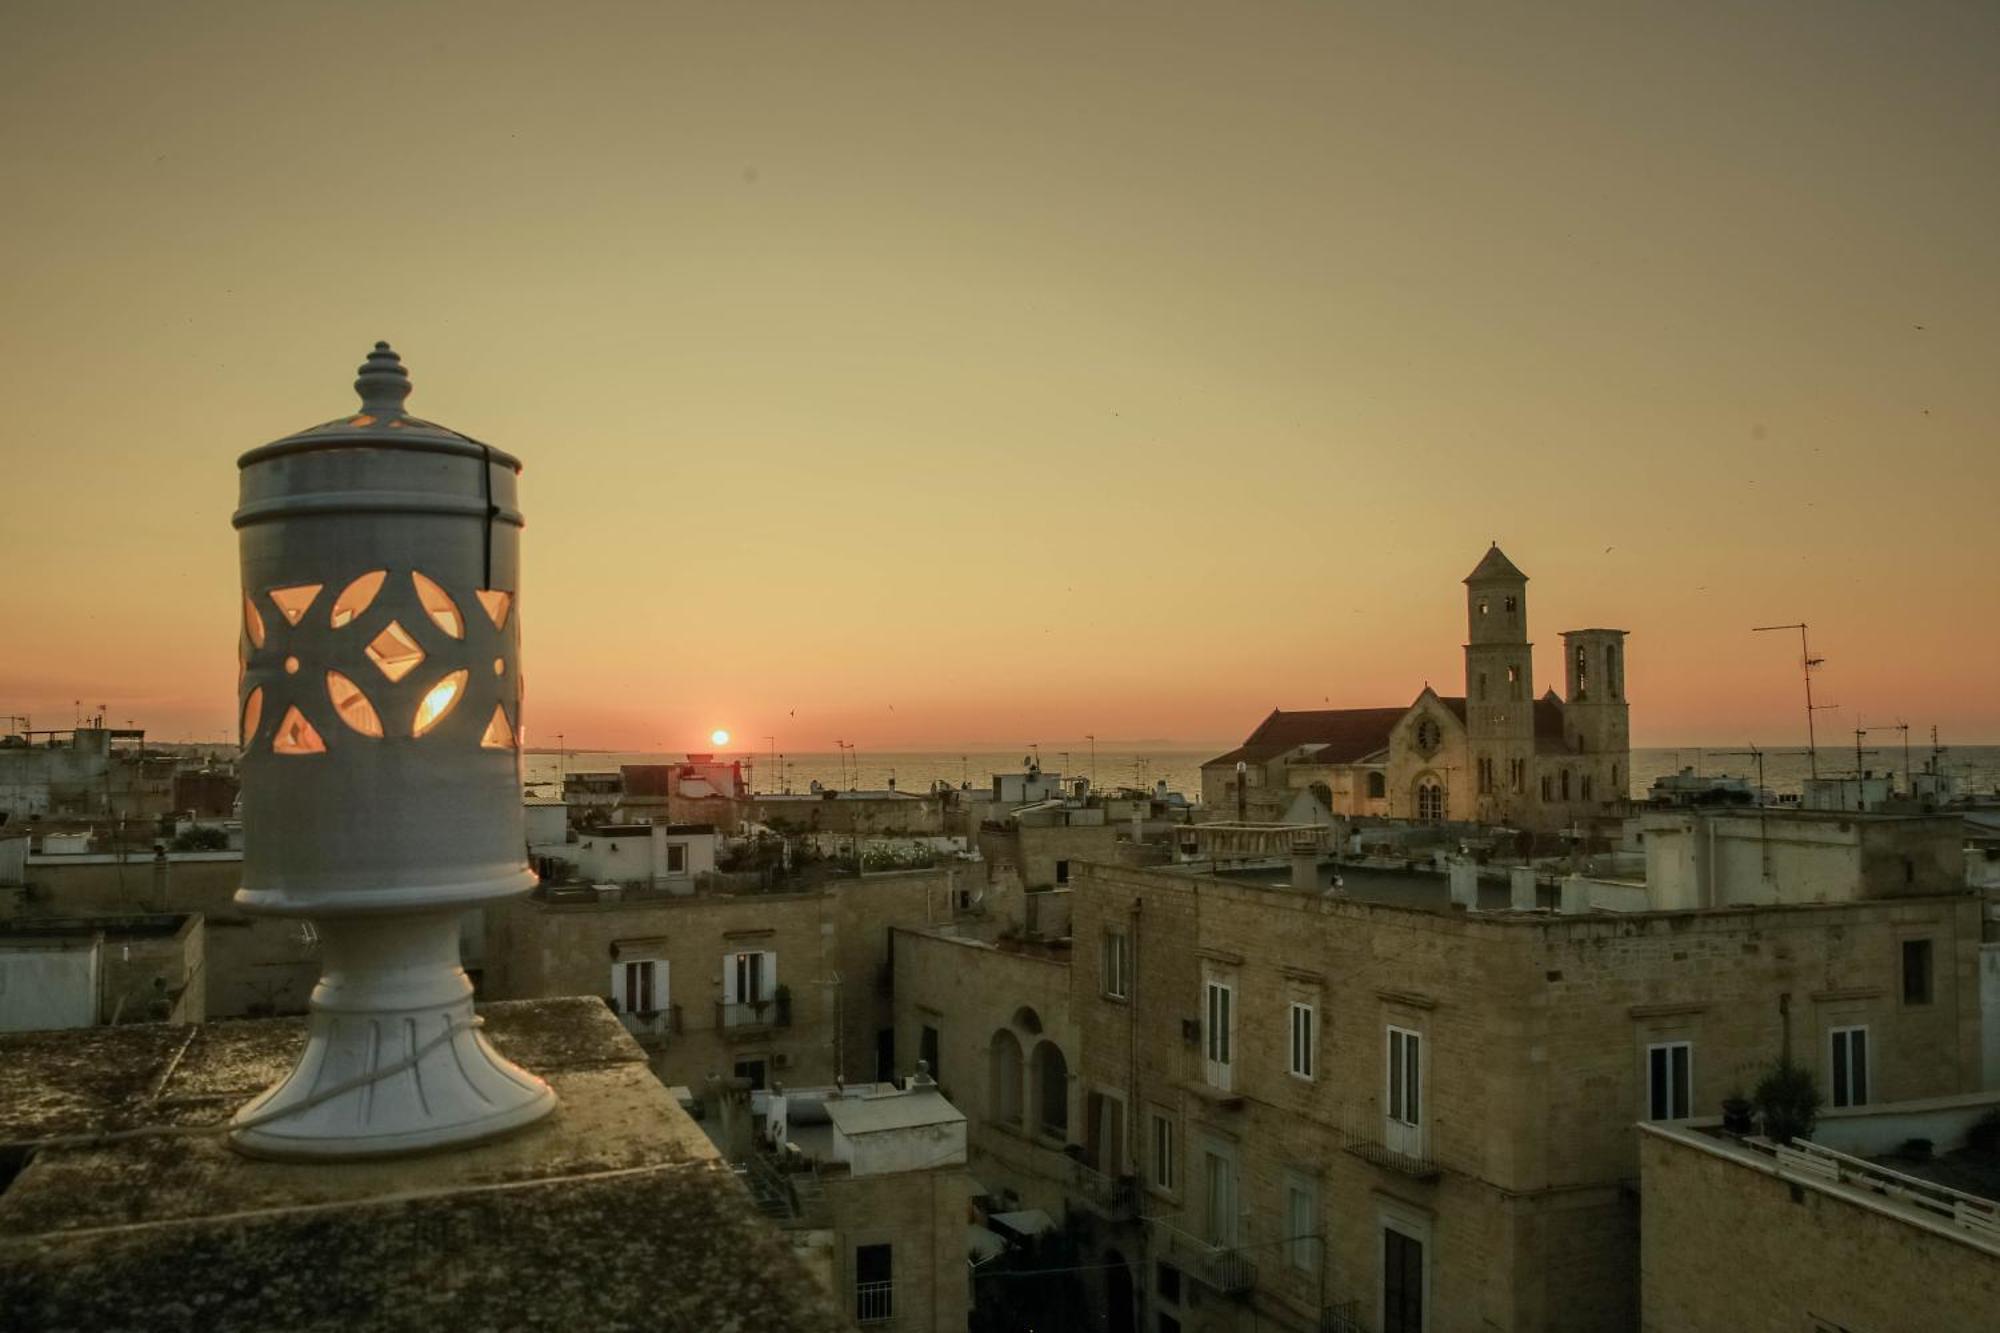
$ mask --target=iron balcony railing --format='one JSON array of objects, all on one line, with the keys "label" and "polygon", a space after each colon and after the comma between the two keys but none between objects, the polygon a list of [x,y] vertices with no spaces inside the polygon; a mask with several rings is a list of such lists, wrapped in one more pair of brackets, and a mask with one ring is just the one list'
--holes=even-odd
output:
[{"label": "iron balcony railing", "polygon": [[1135,1211],[1137,1194],[1134,1176],[1128,1174],[1108,1175],[1093,1168],[1080,1161],[1072,1162],[1072,1185],[1075,1192],[1097,1211],[1114,1221],[1129,1218]]},{"label": "iron balcony railing", "polygon": [[791,1004],[789,996],[782,995],[766,1000],[747,1002],[716,1002],[716,1027],[732,1033],[744,1033],[791,1026]]},{"label": "iron balcony railing", "polygon": [[893,1281],[880,1281],[876,1282],[858,1282],[855,1287],[855,1318],[857,1323],[864,1324],[885,1322],[893,1318]]},{"label": "iron balcony railing", "polygon": [[1246,1294],[1255,1286],[1257,1278],[1256,1265],[1239,1248],[1215,1244],[1181,1229],[1162,1217],[1150,1218],[1156,1251],[1170,1258],[1181,1268],[1218,1293],[1233,1296]]}]

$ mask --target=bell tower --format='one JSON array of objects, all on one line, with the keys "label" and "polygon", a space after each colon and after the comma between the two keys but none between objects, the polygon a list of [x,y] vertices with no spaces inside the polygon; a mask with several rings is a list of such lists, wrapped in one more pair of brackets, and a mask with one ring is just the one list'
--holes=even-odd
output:
[{"label": "bell tower", "polygon": [[1589,757],[1585,769],[1593,775],[1591,799],[1602,802],[1620,802],[1629,798],[1629,706],[1625,695],[1624,664],[1625,631],[1613,629],[1582,629],[1562,633],[1566,683],[1565,730],[1572,749]]},{"label": "bell tower", "polygon": [[1526,576],[1495,543],[1464,581],[1467,589],[1468,632],[1465,650],[1469,773],[1464,776],[1475,817],[1484,822],[1505,821],[1528,809],[1535,740],[1532,647],[1527,636]]}]

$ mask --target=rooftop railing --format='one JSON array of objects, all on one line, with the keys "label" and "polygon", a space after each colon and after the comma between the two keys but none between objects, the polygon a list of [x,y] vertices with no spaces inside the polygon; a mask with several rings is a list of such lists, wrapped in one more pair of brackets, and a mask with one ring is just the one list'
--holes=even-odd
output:
[{"label": "rooftop railing", "polygon": [[1797,1141],[1790,1145],[1772,1144],[1770,1149],[1781,1168],[1795,1173],[1857,1188],[1898,1201],[1945,1223],[1965,1229],[1992,1243],[2000,1243],[2000,1203],[1916,1177],[1811,1142]]}]

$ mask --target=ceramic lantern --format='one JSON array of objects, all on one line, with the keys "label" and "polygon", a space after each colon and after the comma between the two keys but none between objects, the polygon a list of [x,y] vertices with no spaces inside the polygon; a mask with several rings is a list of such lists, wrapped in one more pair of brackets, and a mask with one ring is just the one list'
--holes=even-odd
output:
[{"label": "ceramic lantern", "polygon": [[498,1056],[479,1033],[457,947],[463,910],[530,890],[520,792],[518,459],[404,410],[411,383],[396,353],[379,342],[356,379],[360,411],[252,450],[239,459],[241,568],[243,881],[235,899],[249,911],[311,918],[325,951],[306,1050],[292,1074],[238,1112],[232,1140],[245,1151],[284,1156],[357,1156],[417,1150],[501,1133],[545,1115],[556,1103],[547,1085]]}]

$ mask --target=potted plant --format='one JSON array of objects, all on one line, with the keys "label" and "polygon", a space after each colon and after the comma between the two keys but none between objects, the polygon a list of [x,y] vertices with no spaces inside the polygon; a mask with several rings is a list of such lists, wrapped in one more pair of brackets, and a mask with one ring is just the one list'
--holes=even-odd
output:
[{"label": "potted plant", "polygon": [[1753,1100],[1761,1117],[1765,1136],[1779,1143],[1788,1144],[1798,1138],[1810,1138],[1822,1100],[1810,1071],[1787,1060],[1782,1061],[1761,1079],[1753,1094]]},{"label": "potted plant", "polygon": [[1754,1129],[1754,1105],[1740,1087],[1733,1087],[1721,1102],[1722,1116],[1722,1128],[1729,1133],[1748,1134]]}]

